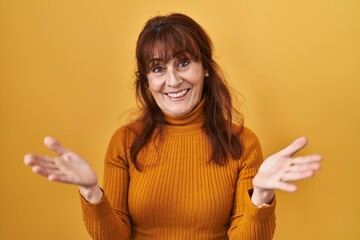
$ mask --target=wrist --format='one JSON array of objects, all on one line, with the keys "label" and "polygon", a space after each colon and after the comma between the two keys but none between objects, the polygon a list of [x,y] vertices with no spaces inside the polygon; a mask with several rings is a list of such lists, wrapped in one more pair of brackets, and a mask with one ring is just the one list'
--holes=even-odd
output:
[{"label": "wrist", "polygon": [[85,187],[79,186],[79,190],[81,195],[83,196],[86,201],[93,204],[98,202],[102,199],[103,195],[103,193],[98,184],[88,187]]},{"label": "wrist", "polygon": [[255,206],[260,207],[268,205],[272,203],[274,196],[275,193],[274,190],[268,189],[262,189],[255,187],[254,188],[251,197],[252,202]]}]

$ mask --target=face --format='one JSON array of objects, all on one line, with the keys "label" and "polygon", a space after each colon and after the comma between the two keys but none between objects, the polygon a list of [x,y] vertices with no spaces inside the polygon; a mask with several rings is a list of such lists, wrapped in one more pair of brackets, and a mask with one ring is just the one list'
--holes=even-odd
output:
[{"label": "face", "polygon": [[202,98],[202,94],[204,79],[206,72],[202,65],[202,63],[193,61],[190,57],[185,57],[183,56],[170,59],[166,64],[160,60],[155,58],[150,61],[149,72],[147,75],[149,85],[149,89],[156,102],[159,107],[165,114],[173,116],[182,116],[188,113],[195,108]]}]

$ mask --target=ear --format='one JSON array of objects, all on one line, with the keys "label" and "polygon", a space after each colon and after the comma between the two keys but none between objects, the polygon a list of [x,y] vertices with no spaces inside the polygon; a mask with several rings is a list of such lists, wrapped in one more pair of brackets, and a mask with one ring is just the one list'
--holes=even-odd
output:
[{"label": "ear", "polygon": [[205,68],[203,69],[204,77],[208,77],[209,75],[208,69]]}]

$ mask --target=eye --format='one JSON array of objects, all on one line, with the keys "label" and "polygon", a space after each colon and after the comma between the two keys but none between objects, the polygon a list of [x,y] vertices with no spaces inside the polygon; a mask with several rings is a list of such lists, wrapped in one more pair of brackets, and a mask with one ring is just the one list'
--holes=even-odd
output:
[{"label": "eye", "polygon": [[160,66],[156,66],[152,68],[152,72],[156,73],[160,73],[164,71],[164,67]]},{"label": "eye", "polygon": [[180,60],[179,61],[178,66],[179,68],[183,68],[187,67],[190,63],[190,60],[186,59],[182,59]]}]

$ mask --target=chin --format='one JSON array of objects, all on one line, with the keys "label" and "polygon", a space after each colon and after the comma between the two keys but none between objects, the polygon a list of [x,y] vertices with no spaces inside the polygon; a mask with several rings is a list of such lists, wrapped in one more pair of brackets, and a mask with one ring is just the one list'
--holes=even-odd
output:
[{"label": "chin", "polygon": [[194,108],[194,106],[190,107],[192,108],[188,108],[184,110],[180,111],[175,111],[172,113],[177,115],[175,116],[183,116],[191,112]]},{"label": "chin", "polygon": [[167,115],[168,114],[171,116],[183,116],[189,113],[190,111],[191,113],[191,109],[186,109],[188,110],[179,110],[167,111]]}]

